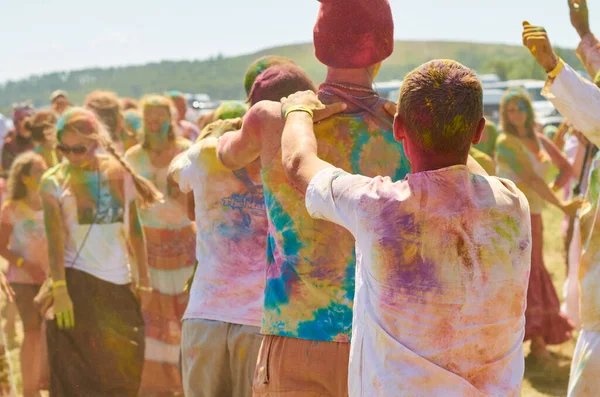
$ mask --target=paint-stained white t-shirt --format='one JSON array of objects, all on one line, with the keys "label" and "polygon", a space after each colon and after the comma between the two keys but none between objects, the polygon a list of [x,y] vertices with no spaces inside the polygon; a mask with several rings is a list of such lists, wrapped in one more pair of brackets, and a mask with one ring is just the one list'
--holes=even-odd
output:
[{"label": "paint-stained white t-shirt", "polygon": [[387,177],[371,178],[349,174],[335,167],[322,170],[311,181],[306,194],[306,205],[311,216],[335,222],[352,232],[356,240],[357,272],[349,377],[349,396],[519,396],[524,371],[523,340],[524,335],[526,296],[530,268],[531,238],[529,207],[525,196],[508,180],[471,174],[465,166],[454,166],[438,170],[409,174],[405,180],[394,183]]}]

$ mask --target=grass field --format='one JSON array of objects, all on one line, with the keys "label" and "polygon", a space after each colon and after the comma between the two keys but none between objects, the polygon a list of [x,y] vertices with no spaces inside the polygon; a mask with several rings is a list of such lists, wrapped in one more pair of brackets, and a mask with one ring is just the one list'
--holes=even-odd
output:
[{"label": "grass field", "polygon": [[[569,375],[569,368],[575,344],[574,340],[564,344],[550,349],[559,356],[559,367],[551,369],[527,365],[522,390],[522,396],[527,397],[556,396],[565,396],[567,392],[567,387]],[[544,213],[544,223],[545,257],[546,265],[553,278],[556,287],[560,294],[566,273],[562,250],[563,245],[561,231],[562,213],[554,208],[548,208]],[[20,388],[20,376],[18,348],[14,348],[10,352],[11,360],[13,364],[14,377],[17,388]],[[17,324],[19,342],[21,337],[20,324]],[[526,355],[529,349],[529,343],[525,343]]]}]

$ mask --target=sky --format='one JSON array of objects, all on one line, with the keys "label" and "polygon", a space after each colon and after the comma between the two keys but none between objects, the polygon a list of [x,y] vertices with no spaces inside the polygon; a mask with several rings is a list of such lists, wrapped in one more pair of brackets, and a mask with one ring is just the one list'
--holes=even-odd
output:
[{"label": "sky", "polygon": [[[310,42],[319,4],[317,0],[116,0],[0,0],[0,82],[15,80],[35,74],[86,68],[142,64],[154,61],[204,59],[220,54],[227,56],[245,54],[280,45]],[[522,20],[546,26],[553,44],[575,49],[579,39],[570,24],[567,0],[422,0],[416,1],[390,0],[395,22],[395,38],[401,40],[430,40],[467,41],[520,44]],[[600,3],[590,0],[591,26],[600,26]]]}]

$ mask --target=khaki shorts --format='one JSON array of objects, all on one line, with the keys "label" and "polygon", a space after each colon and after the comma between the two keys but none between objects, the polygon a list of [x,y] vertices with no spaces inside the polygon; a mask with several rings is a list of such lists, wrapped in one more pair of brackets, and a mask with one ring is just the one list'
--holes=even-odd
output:
[{"label": "khaki shorts", "polygon": [[16,297],[15,298],[16,303],[23,325],[23,330],[41,330],[42,318],[34,304],[34,299],[42,285],[25,284],[21,283],[11,283],[11,286],[15,292]]},{"label": "khaki shorts", "polygon": [[254,379],[253,392],[253,397],[273,397],[277,396],[294,397],[348,397],[348,368],[350,348],[350,343],[326,342],[315,341],[268,335],[263,340],[259,355]]},{"label": "khaki shorts", "polygon": [[185,397],[218,397],[223,396],[250,397],[252,393],[252,380],[262,339],[259,328],[245,325],[232,324],[226,322],[198,319],[190,319],[183,322],[181,347],[182,351],[182,368]]}]

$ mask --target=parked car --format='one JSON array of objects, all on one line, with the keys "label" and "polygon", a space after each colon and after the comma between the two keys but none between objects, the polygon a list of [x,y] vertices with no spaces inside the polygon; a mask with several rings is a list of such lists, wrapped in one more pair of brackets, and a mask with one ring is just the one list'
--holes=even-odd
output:
[{"label": "parked car", "polygon": [[399,101],[398,100],[400,89],[402,85],[402,80],[392,80],[387,82],[378,82],[374,83],[373,89],[383,98],[395,102]]},{"label": "parked car", "polygon": [[497,124],[499,120],[499,109],[502,98],[504,94],[504,90],[498,89],[492,89],[484,88],[483,93],[483,107],[484,117],[489,120]]}]

